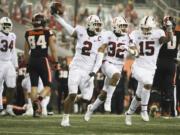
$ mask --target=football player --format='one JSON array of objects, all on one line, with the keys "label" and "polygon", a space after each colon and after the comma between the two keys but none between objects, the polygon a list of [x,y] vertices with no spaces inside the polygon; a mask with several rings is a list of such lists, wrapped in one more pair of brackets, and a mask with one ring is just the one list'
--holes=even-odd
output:
[{"label": "football player", "polygon": [[69,34],[77,39],[76,50],[75,55],[70,66],[69,71],[68,82],[69,94],[65,100],[64,105],[64,112],[63,117],[61,122],[61,126],[70,126],[69,119],[69,113],[71,112],[72,104],[73,106],[78,91],[78,87],[80,88],[81,92],[82,101],[86,102],[90,100],[92,96],[93,92],[94,85],[93,81],[96,73],[100,67],[101,66],[104,54],[101,49],[102,42],[101,37],[99,34],[101,32],[102,22],[100,18],[98,16],[94,15],[90,15],[87,19],[86,27],[82,26],[79,26],[79,25],[74,28],[70,25],[66,23],[64,19],[59,15],[59,11],[56,5],[56,4],[53,3],[51,7],[51,12],[55,17],[57,21],[58,22],[67,30]]},{"label": "football player", "polygon": [[0,109],[3,109],[2,102],[2,94],[4,87],[3,88],[3,83],[5,82],[8,88],[6,95],[7,97],[7,104],[13,104],[15,88],[16,86],[16,69],[18,68],[17,55],[15,46],[16,42],[16,35],[12,32],[13,24],[11,20],[7,17],[2,17],[0,20],[0,66],[1,64],[0,73]]},{"label": "football player", "polygon": [[[25,99],[27,104],[26,105],[26,112],[22,115],[29,116],[33,116],[33,111],[32,104],[30,96],[31,90],[31,85],[30,78],[29,74],[26,74],[25,78],[22,81],[21,85],[24,91]],[[48,96],[47,96],[43,99],[41,103],[42,109],[42,116],[47,116],[47,106],[49,102],[50,98],[49,94]],[[38,83],[38,87],[37,89],[39,94],[44,88],[41,78],[39,78]]]},{"label": "football player", "polygon": [[[42,101],[44,97],[48,96],[50,93],[50,87],[52,79],[51,76],[51,71],[48,60],[48,48],[50,48],[51,54],[54,61],[54,68],[59,69],[60,64],[59,66],[58,59],[56,50],[56,39],[53,33],[50,29],[46,28],[46,19],[44,15],[40,13],[38,13],[33,15],[32,21],[33,29],[29,30],[27,30],[25,34],[25,38],[26,40],[24,45],[25,59],[28,66],[30,76],[31,84],[31,99],[33,103],[34,115],[34,116],[38,116],[40,112],[41,108],[40,102]],[[38,96],[37,89],[39,77],[41,78],[44,86],[44,88]]]},{"label": "football player", "polygon": [[140,29],[138,30],[134,30],[130,35],[130,37],[135,45],[139,48],[139,57],[135,59],[135,60],[132,66],[132,76],[138,81],[138,85],[135,96],[131,102],[131,104],[128,110],[125,114],[126,118],[125,119],[125,124],[128,125],[132,125],[131,116],[135,111],[139,104],[140,102],[141,104],[141,116],[144,121],[149,121],[149,118],[147,110],[148,103],[150,95],[151,86],[153,82],[153,79],[156,67],[156,62],[161,45],[171,40],[172,36],[172,24],[168,21],[167,28],[167,34],[165,37],[165,33],[162,29],[156,28],[156,22],[152,16],[145,16],[140,22]]},{"label": "football player", "polygon": [[102,33],[103,46],[107,49],[107,53],[106,54],[102,65],[101,68],[102,71],[106,76],[104,84],[103,89],[100,94],[96,100],[93,104],[88,105],[87,111],[84,118],[88,122],[93,112],[99,106],[106,100],[105,105],[105,110],[110,112],[111,110],[111,100],[113,93],[120,78],[120,73],[121,75],[123,65],[124,63],[124,59],[126,58],[127,54],[126,48],[127,49],[136,55],[138,55],[138,54],[137,50],[133,49],[135,50],[131,49],[136,47],[134,46],[128,47],[130,44],[129,35],[128,37],[127,30],[128,24],[124,17],[118,16],[120,17],[115,17],[112,21],[112,31],[107,31]]},{"label": "football player", "polygon": [[[171,108],[173,111],[173,116],[176,116],[177,114],[176,106],[174,106],[174,103],[177,102],[173,100],[177,98],[174,98],[174,96],[175,84],[176,68],[176,63],[175,59],[177,58],[178,46],[178,39],[177,32],[175,32],[175,26],[176,26],[174,18],[170,16],[165,16],[162,24],[164,30],[166,33],[166,26],[169,20],[173,25],[173,30],[174,34],[172,40],[167,43],[164,44],[161,48],[158,56],[156,73],[155,73],[153,86],[153,90],[159,91],[158,92],[158,93],[162,93],[162,100],[163,102],[161,108],[162,106],[162,113],[168,117],[171,116]],[[159,94],[157,94],[158,97]],[[161,97],[158,98],[161,99]],[[160,104],[160,102],[157,103]]]}]

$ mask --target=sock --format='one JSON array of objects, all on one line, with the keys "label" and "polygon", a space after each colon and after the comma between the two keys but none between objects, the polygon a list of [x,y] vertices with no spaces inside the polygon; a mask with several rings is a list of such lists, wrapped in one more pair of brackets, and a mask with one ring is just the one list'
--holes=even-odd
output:
[{"label": "sock", "polygon": [[109,86],[108,89],[109,87],[107,94],[107,96],[105,102],[107,103],[111,103],[112,96],[114,92],[115,88],[114,86]]},{"label": "sock", "polygon": [[134,97],[131,102],[129,109],[128,109],[127,113],[131,115],[132,114],[135,112],[138,106],[140,101],[137,100],[136,97]]},{"label": "sock", "polygon": [[63,118],[69,119],[69,114],[63,114]]},{"label": "sock", "polygon": [[101,101],[98,97],[92,105],[91,111],[93,111],[97,109],[104,101]]},{"label": "sock", "polygon": [[31,98],[28,98],[27,101],[28,105],[32,106],[32,103]]},{"label": "sock", "polygon": [[46,108],[50,100],[50,96],[47,96],[42,100],[41,105],[42,107]]},{"label": "sock", "polygon": [[141,98],[141,111],[147,111],[147,108],[150,96],[150,90],[148,90],[144,88],[142,89]]}]

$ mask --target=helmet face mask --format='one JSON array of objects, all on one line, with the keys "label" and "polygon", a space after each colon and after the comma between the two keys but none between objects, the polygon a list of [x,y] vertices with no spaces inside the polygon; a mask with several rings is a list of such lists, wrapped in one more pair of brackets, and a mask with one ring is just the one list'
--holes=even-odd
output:
[{"label": "helmet face mask", "polygon": [[7,34],[11,32],[12,30],[13,25],[11,20],[7,17],[2,17],[0,20],[1,29],[4,33],[8,33]]},{"label": "helmet face mask", "polygon": [[102,29],[102,22],[99,17],[95,15],[92,15],[88,17],[87,20],[87,26],[86,26],[88,30],[94,32],[96,34],[100,33]]},{"label": "helmet face mask", "polygon": [[127,32],[128,24],[126,20],[124,19],[126,18],[124,18],[120,16],[119,17],[115,17],[112,21],[112,25],[111,23],[113,32],[117,33],[118,34],[122,34]]},{"label": "helmet face mask", "polygon": [[141,30],[144,35],[150,35],[151,33],[152,28],[150,27],[145,28],[147,27],[141,27]]}]

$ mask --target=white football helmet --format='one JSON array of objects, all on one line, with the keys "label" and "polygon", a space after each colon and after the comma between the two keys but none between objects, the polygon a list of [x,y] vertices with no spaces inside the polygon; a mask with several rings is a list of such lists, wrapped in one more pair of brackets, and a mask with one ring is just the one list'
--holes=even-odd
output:
[{"label": "white football helmet", "polygon": [[8,34],[8,33],[12,31],[13,24],[12,23],[11,19],[7,17],[3,17],[0,19],[0,23],[1,27],[0,28],[3,32]]},{"label": "white football helmet", "polygon": [[140,27],[143,34],[146,35],[151,34],[151,30],[156,27],[156,23],[154,17],[152,16],[145,16],[145,18],[144,16],[140,22]]},{"label": "white football helmet", "polygon": [[121,16],[119,16],[114,18],[113,18],[111,23],[112,29],[115,33],[122,34],[127,32],[128,23],[127,22],[125,18]]},{"label": "white football helmet", "polygon": [[87,26],[87,30],[88,29],[91,31],[95,32],[95,34],[99,34],[97,33],[101,32],[102,28],[102,22],[100,18],[96,15],[91,15],[87,18],[86,22],[87,20],[86,28]]}]

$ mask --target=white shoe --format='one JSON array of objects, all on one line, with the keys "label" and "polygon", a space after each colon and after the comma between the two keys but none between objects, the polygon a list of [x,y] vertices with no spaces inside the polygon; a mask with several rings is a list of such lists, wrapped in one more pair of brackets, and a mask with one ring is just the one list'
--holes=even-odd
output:
[{"label": "white shoe", "polygon": [[24,105],[24,106],[26,110],[25,114],[24,112],[23,115],[24,116],[33,116],[33,110],[32,106],[27,104],[28,105]]},{"label": "white shoe", "polygon": [[8,115],[7,114],[6,110],[2,110],[0,113],[1,117],[2,116]]},{"label": "white shoe", "polygon": [[129,126],[133,125],[132,124],[132,117],[131,119],[132,116],[126,112],[125,115],[125,124]]},{"label": "white shoe", "polygon": [[13,106],[11,105],[7,105],[6,110],[7,114],[11,115],[12,116],[16,116],[16,115],[13,111]]},{"label": "white shoe", "polygon": [[149,120],[149,116],[147,112],[148,111],[142,111],[141,114],[141,119],[142,117],[143,121],[148,122]]},{"label": "white shoe", "polygon": [[85,121],[89,121],[93,113],[93,111],[91,111],[92,105],[93,104],[89,104],[87,107],[87,112],[85,114],[84,119]]},{"label": "white shoe", "polygon": [[69,119],[69,114],[63,114],[63,117],[61,122],[61,126],[65,127],[69,127],[70,126]]},{"label": "white shoe", "polygon": [[107,112],[111,112],[111,103],[105,102],[104,105],[104,110]]}]

